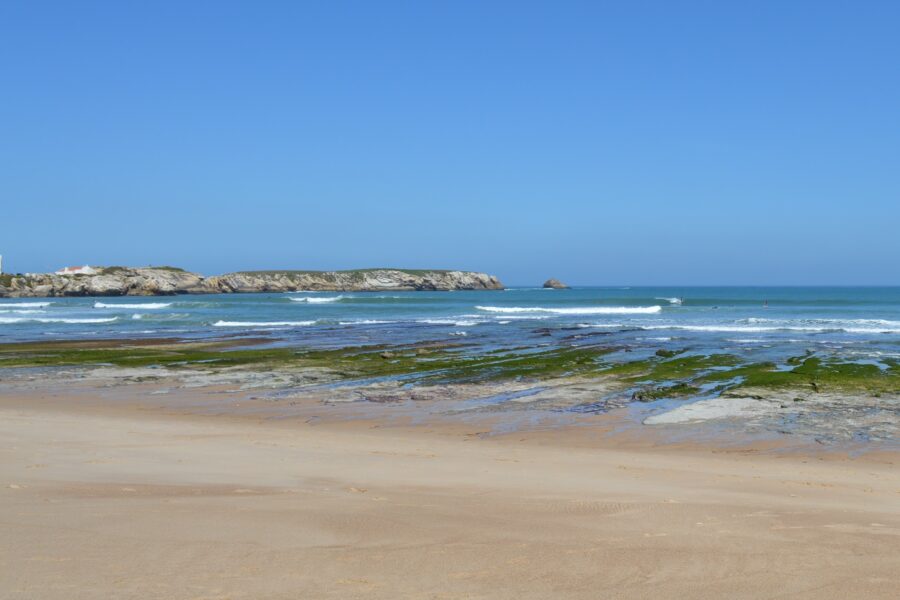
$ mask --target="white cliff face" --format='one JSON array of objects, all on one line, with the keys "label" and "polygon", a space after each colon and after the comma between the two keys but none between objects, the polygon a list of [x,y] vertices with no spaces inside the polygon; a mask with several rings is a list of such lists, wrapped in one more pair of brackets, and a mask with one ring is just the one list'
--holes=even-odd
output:
[{"label": "white cliff face", "polygon": [[487,290],[504,288],[496,277],[481,273],[457,271],[410,271],[387,269],[329,272],[289,271],[242,272],[205,278],[198,274],[172,268],[127,268],[113,267],[99,270],[97,275],[65,275],[45,274],[22,276],[0,276],[0,297],[89,296],[144,296],[185,294],[279,292],[308,290],[317,291]]}]

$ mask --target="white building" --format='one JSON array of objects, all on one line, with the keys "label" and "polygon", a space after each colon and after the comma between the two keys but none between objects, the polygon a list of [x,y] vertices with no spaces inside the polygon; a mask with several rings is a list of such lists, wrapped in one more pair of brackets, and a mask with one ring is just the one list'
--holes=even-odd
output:
[{"label": "white building", "polygon": [[87,265],[83,266],[65,267],[62,269],[55,272],[55,274],[60,275],[79,275],[77,274],[91,275],[95,274],[99,271]]}]

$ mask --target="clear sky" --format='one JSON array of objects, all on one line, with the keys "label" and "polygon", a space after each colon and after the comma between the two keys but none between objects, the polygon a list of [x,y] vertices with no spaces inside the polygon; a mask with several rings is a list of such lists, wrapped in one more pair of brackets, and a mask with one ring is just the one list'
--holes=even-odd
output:
[{"label": "clear sky", "polygon": [[573,284],[900,284],[900,2],[677,2],[463,2],[222,2],[62,2],[6,0],[0,4],[0,247],[6,271],[43,271],[69,264],[171,264],[208,273],[243,269],[396,266],[485,270],[512,284],[534,284],[553,276]]}]

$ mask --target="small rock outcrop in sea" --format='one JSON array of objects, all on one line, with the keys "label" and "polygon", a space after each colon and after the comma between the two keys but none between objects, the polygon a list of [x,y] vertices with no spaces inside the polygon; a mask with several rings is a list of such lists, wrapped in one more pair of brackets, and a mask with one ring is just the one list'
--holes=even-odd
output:
[{"label": "small rock outcrop in sea", "polygon": [[544,282],[543,286],[544,288],[561,289],[568,289],[569,286],[560,281],[556,279],[551,278]]},{"label": "small rock outcrop in sea", "polygon": [[60,275],[54,274],[0,275],[0,297],[117,296],[140,296],[196,294],[311,291],[407,291],[494,290],[503,289],[503,284],[494,276],[476,272],[433,270],[374,269],[324,272],[316,271],[270,271],[240,272],[208,277],[171,267],[148,267],[144,268],[107,267],[98,269],[95,274]]}]

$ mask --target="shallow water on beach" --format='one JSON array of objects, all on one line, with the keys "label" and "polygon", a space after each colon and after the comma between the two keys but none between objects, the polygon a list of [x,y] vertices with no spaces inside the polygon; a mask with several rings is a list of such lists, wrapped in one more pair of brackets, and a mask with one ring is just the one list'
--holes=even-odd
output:
[{"label": "shallow water on beach", "polygon": [[512,288],[504,291],[303,293],[160,297],[0,299],[0,341],[88,338],[177,336],[190,338],[267,333],[289,344],[308,347],[327,347],[379,343],[399,344],[446,338],[480,348],[562,344],[589,338],[627,345],[630,349],[680,347],[776,357],[793,355],[811,347],[865,360],[900,356],[900,288],[599,287],[558,290]]}]

